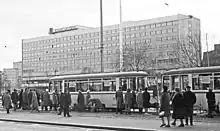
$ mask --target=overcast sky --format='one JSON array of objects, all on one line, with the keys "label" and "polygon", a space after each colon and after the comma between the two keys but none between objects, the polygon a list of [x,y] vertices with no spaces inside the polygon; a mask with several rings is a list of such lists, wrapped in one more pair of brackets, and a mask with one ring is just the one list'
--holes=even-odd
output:
[{"label": "overcast sky", "polygon": [[[20,61],[22,56],[21,49],[21,40],[23,39],[42,36],[48,35],[48,31],[50,27],[56,28],[75,25],[81,25],[94,27],[98,27],[100,24],[100,9],[99,4],[100,0],[0,0],[0,71],[4,68],[11,68],[14,61]],[[219,7],[220,3],[219,0],[122,0],[122,9],[123,13],[122,17],[123,21],[132,21],[172,15],[179,13],[187,15],[192,15],[197,18],[201,19],[202,41],[202,50],[206,52],[205,38],[204,40],[205,33],[209,33],[209,44],[210,50],[213,49],[213,45],[220,42],[220,33],[218,32],[220,28],[220,18],[219,20],[220,12]],[[104,25],[119,24],[119,0],[103,0],[103,21]],[[164,5],[168,2],[169,6]]]}]

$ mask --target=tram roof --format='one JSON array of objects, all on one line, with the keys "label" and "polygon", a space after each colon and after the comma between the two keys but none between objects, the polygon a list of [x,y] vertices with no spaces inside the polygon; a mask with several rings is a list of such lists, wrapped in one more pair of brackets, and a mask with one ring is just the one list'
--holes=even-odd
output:
[{"label": "tram roof", "polygon": [[49,79],[52,80],[63,80],[70,79],[68,80],[73,79],[83,79],[98,78],[102,78],[117,77],[144,77],[148,75],[146,72],[140,71],[138,72],[119,72],[109,73],[105,73],[89,74],[82,74],[74,75],[70,75],[56,76]]},{"label": "tram roof", "polygon": [[164,72],[163,75],[179,74],[183,74],[196,73],[209,73],[220,72],[220,66],[213,66],[209,67],[202,67],[188,68],[175,69]]}]

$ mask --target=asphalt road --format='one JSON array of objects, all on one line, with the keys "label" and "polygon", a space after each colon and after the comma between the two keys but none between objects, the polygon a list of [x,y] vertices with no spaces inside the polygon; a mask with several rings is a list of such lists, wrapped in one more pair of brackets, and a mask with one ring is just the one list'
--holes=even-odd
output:
[{"label": "asphalt road", "polygon": [[69,127],[53,126],[46,125],[34,124],[28,124],[20,123],[10,122],[6,122],[0,121],[0,131],[106,131],[108,130],[92,129],[83,128],[73,127]]}]

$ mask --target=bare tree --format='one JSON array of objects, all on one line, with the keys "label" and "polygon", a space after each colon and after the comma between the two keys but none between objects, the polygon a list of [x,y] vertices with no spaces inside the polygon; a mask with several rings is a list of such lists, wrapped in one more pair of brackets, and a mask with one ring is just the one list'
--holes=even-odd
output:
[{"label": "bare tree", "polygon": [[[122,70],[125,71],[138,71],[145,70],[149,67],[151,60],[149,60],[150,57],[148,53],[148,46],[150,45],[144,45],[138,44],[140,45],[132,46],[125,46],[123,49],[123,63]],[[116,52],[116,54],[113,54],[115,58],[113,62],[114,63],[112,67],[118,71],[120,71],[120,53],[118,49]]]},{"label": "bare tree", "polygon": [[189,40],[183,40],[181,41],[177,40],[177,45],[175,46],[173,51],[168,54],[169,58],[172,59],[172,63],[179,67],[187,68],[190,67],[197,67],[201,66],[201,48],[200,37],[196,35],[193,36],[195,37],[189,36]]}]

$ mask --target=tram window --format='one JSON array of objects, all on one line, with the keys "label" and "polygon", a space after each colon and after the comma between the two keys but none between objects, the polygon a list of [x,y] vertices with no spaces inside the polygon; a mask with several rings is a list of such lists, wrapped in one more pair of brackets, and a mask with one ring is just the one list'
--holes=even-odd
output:
[{"label": "tram window", "polygon": [[86,92],[88,89],[88,83],[76,83],[76,87],[77,91],[76,89],[77,93],[80,89],[82,92]]},{"label": "tram window", "polygon": [[220,90],[220,77],[215,77],[214,80],[214,90]]},{"label": "tram window", "polygon": [[191,86],[193,86],[192,89],[195,90],[206,90],[210,87],[212,87],[212,83],[210,75],[201,75],[198,77],[194,77],[192,80],[193,85]]}]

